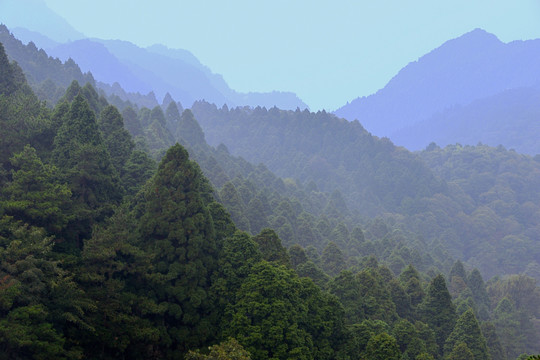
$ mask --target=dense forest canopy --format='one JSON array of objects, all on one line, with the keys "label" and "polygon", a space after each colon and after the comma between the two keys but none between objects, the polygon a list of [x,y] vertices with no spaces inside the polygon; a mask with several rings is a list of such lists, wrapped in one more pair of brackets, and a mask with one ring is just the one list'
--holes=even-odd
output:
[{"label": "dense forest canopy", "polygon": [[[23,61],[11,62],[0,44],[0,335],[0,348],[7,358],[66,359],[458,359],[523,359],[540,351],[539,224],[540,161],[505,149],[486,146],[431,146],[414,154],[367,133],[358,122],[349,123],[328,113],[258,108],[221,108],[199,101],[188,110],[172,98],[151,108],[97,91],[91,75],[74,70],[75,76],[64,78],[77,64],[58,62],[34,47],[11,40],[11,47]],[[37,91],[47,82],[55,85],[55,96]]]}]

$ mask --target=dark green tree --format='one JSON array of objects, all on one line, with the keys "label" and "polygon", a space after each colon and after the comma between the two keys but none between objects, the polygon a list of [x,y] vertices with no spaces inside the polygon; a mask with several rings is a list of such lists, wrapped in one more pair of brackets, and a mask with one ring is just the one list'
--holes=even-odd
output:
[{"label": "dark green tree", "polygon": [[47,229],[49,234],[59,233],[67,224],[69,216],[71,192],[67,186],[58,182],[57,169],[51,165],[44,165],[36,154],[36,150],[27,144],[21,153],[14,155],[10,161],[14,169],[12,175],[12,181],[2,190],[3,199],[0,199],[0,208],[4,209],[5,213],[28,224]]},{"label": "dark green tree", "polygon": [[191,351],[186,355],[185,359],[188,360],[251,360],[251,354],[243,348],[241,344],[239,344],[237,340],[233,338],[229,338],[229,339],[220,343],[220,344],[209,347],[209,353],[206,355],[198,351]]},{"label": "dark green tree", "polygon": [[321,256],[322,264],[324,271],[331,276],[336,276],[341,271],[346,269],[345,258],[342,252],[337,245],[333,242],[329,242],[323,251]]},{"label": "dark green tree", "polygon": [[99,126],[103,139],[103,141],[111,157],[111,161],[117,172],[121,178],[124,176],[124,168],[135,146],[128,131],[124,128],[124,124],[122,116],[115,106],[109,105],[101,113],[99,120]]},{"label": "dark green tree", "polygon": [[457,321],[453,331],[447,339],[444,345],[444,352],[450,356],[450,354],[459,343],[465,343],[473,355],[475,360],[488,360],[490,357],[487,348],[485,339],[472,309],[470,309],[463,313]]},{"label": "dark green tree", "polygon": [[451,297],[446,286],[446,282],[443,276],[440,274],[433,278],[428,288],[427,294],[419,309],[422,320],[430,326],[434,330],[441,355],[444,344],[454,327],[456,320],[456,315],[455,308],[451,300]]},{"label": "dark green tree", "polygon": [[122,194],[117,174],[111,161],[110,156],[104,144],[96,122],[94,113],[81,95],[77,95],[71,104],[69,112],[65,116],[54,141],[54,146],[52,157],[54,164],[59,168],[71,191],[74,208],[74,218],[68,225],[67,233],[65,235],[68,241],[67,247],[75,246],[82,249],[82,240],[90,237],[92,225],[111,215],[113,206],[120,201]]},{"label": "dark green tree", "polygon": [[140,239],[140,246],[151,256],[153,268],[149,286],[154,289],[156,303],[166,303],[167,309],[159,321],[162,340],[161,344],[166,357],[180,356],[189,349],[199,347],[215,336],[216,322],[214,315],[215,306],[210,292],[211,278],[217,266],[217,248],[212,218],[207,208],[211,198],[206,180],[203,176],[197,164],[189,160],[187,152],[181,145],[177,144],[169,149],[159,165],[157,172],[151,182],[145,187],[144,198],[139,201],[136,207],[136,213],[140,214],[138,230]]},{"label": "dark green tree", "polygon": [[463,342],[458,342],[453,348],[451,352],[447,355],[448,360],[476,360],[475,356],[473,354],[466,344]]},{"label": "dark green tree", "polygon": [[289,256],[286,249],[282,246],[281,241],[276,233],[272,230],[267,228],[262,230],[260,234],[256,235],[253,239],[258,245],[262,255],[263,259],[269,262],[273,262],[279,265],[283,265],[289,267],[291,266]]},{"label": "dark green tree", "polygon": [[371,360],[398,360],[401,358],[401,354],[395,338],[388,334],[383,332],[383,333],[376,335],[369,340],[366,349],[366,357]]}]

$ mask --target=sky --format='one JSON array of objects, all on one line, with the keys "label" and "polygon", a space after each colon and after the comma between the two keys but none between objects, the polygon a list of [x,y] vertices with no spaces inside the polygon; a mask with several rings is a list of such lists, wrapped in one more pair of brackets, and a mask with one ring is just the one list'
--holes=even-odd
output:
[{"label": "sky", "polygon": [[540,0],[458,0],[448,1],[426,0],[334,0],[330,1],[308,0],[156,0],[150,1],[128,0],[44,0],[50,8],[68,21],[74,28],[90,37],[127,40],[143,47],[158,43],[174,48],[187,49],[213,71],[222,75],[231,88],[241,92],[256,91],[293,91],[314,110],[325,109],[331,111],[358,97],[372,94],[382,87],[404,66],[447,41],[477,28],[493,33],[503,41],[522,40],[540,38]]}]

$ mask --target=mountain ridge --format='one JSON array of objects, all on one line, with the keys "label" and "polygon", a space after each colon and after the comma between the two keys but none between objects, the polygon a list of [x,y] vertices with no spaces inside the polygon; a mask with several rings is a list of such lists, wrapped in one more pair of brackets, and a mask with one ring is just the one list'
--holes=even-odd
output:
[{"label": "mountain ridge", "polygon": [[384,88],[369,96],[356,99],[335,111],[336,115],[350,120],[357,119],[371,132],[379,136],[390,136],[394,132],[428,118],[434,114],[456,105],[465,105],[477,99],[493,95],[509,88],[532,86],[540,81],[540,70],[536,65],[540,59],[540,40],[516,41],[504,44],[492,34],[480,29],[476,29],[455,39],[450,40],[401,69],[387,84]]}]

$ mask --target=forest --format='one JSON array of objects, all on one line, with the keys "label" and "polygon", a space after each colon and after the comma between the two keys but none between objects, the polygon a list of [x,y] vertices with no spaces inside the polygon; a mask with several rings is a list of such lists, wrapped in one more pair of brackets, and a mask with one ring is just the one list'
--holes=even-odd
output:
[{"label": "forest", "polygon": [[31,43],[23,45],[4,27],[0,28],[0,290],[0,347],[3,359],[427,359],[533,359],[540,351],[540,238],[540,159],[496,146],[431,145],[415,154],[368,133],[358,121],[350,122],[328,113],[245,107],[230,108],[199,101],[187,109],[169,95],[158,105],[139,94],[113,95],[100,88],[90,73],[83,74],[75,62],[55,60]]}]

